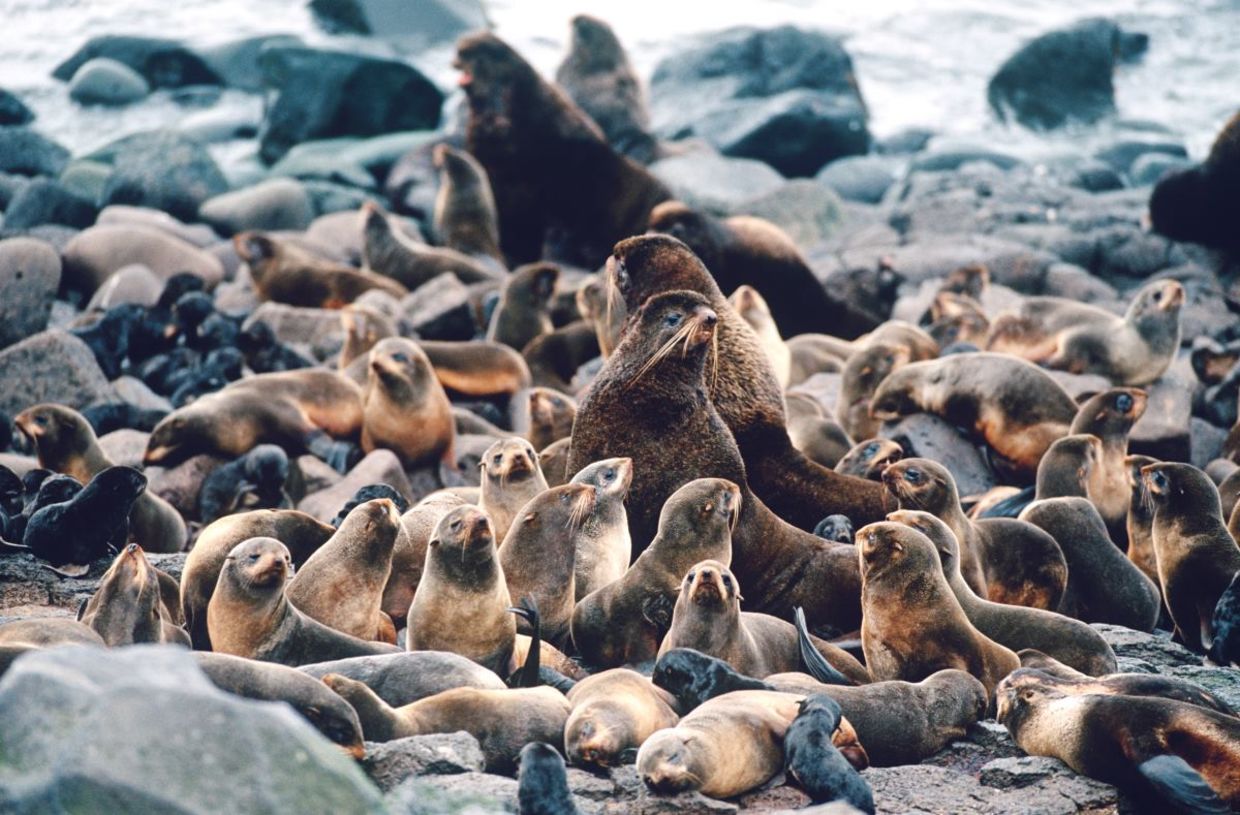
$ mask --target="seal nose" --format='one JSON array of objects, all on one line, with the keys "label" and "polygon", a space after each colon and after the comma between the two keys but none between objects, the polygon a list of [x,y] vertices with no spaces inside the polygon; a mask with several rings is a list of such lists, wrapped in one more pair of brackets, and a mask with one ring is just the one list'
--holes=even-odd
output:
[{"label": "seal nose", "polygon": [[697,312],[698,319],[706,326],[713,327],[718,323],[718,315],[714,310],[704,307],[700,307]]}]

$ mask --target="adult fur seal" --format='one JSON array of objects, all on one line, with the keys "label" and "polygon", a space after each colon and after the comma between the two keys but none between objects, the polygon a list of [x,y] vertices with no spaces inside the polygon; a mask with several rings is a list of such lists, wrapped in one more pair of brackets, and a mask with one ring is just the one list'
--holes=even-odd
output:
[{"label": "adult fur seal", "polygon": [[432,150],[432,163],[439,172],[439,187],[433,213],[433,228],[440,241],[447,247],[468,255],[486,256],[503,264],[503,257],[499,247],[499,227],[495,201],[486,172],[472,155],[442,142]]},{"label": "adult fur seal", "polygon": [[575,588],[578,601],[590,593],[622,578],[632,560],[632,545],[624,503],[632,480],[633,468],[632,460],[627,458],[604,459],[586,467],[573,476],[570,483],[590,485],[595,489],[595,509],[582,523],[577,535],[577,548],[575,560]]},{"label": "adult fur seal", "polygon": [[[1031,685],[1046,685],[1070,695],[1100,694],[1109,695],[1157,697],[1191,704],[1234,717],[1237,713],[1226,701],[1203,687],[1178,677],[1144,673],[1114,673],[1099,677],[1091,677],[1067,670],[1061,664],[1051,668],[1022,667],[1005,678],[1004,685],[1016,689]],[[1024,653],[1021,662],[1026,661]]]},{"label": "adult fur seal", "polygon": [[1132,455],[1124,458],[1130,489],[1130,498],[1126,526],[1128,544],[1127,557],[1161,590],[1161,580],[1159,576],[1152,532],[1154,513],[1153,500],[1148,497],[1142,471],[1147,466],[1158,463],[1157,459],[1146,456]]},{"label": "adult fur seal", "polygon": [[292,559],[287,548],[274,538],[253,538],[237,545],[227,556],[207,609],[207,623],[213,651],[292,666],[328,659],[396,652],[395,646],[361,640],[323,625],[294,608],[286,598],[286,584],[292,570]]},{"label": "adult fur seal", "polygon": [[360,441],[365,452],[384,447],[395,453],[407,469],[435,462],[454,463],[455,425],[449,400],[435,373],[430,360],[417,343],[404,338],[390,337],[379,341],[369,352],[367,383],[362,393],[363,415]]},{"label": "adult fur seal", "polygon": [[[541,79],[535,70],[507,44],[490,33],[469,34],[458,43],[456,64],[469,106],[465,145],[488,173],[497,204],[502,248],[511,266],[540,259],[549,228],[561,228],[582,248],[574,254],[593,266],[614,242],[643,230],[652,207],[671,196],[665,187],[639,165],[617,154],[604,139],[600,130],[562,91]],[[590,185],[580,184],[588,176]]]},{"label": "adult fur seal", "polygon": [[548,488],[533,445],[526,440],[514,437],[496,441],[484,453],[479,465],[481,472],[481,507],[489,515],[497,540],[502,542],[517,515],[526,504]]},{"label": "adult fur seal", "polygon": [[520,352],[533,340],[540,336],[551,333],[554,327],[549,314],[550,301],[560,274],[559,267],[551,263],[539,262],[519,267],[507,278],[487,331],[487,340],[494,342],[500,342]]},{"label": "adult fur seal", "polygon": [[338,674],[364,683],[389,705],[397,707],[455,688],[468,687],[499,690],[508,686],[495,673],[462,656],[448,652],[434,651],[407,652],[357,657],[329,661],[300,666],[298,670],[318,680],[330,673]]},{"label": "adult fur seal", "polygon": [[665,691],[653,685],[650,679],[630,669],[616,668],[592,675],[577,683],[567,695],[573,707],[565,727],[564,741],[567,757],[572,764],[604,768],[622,765],[627,754],[635,751],[655,731],[674,726],[680,718],[675,711],[676,700]]},{"label": "adult fur seal", "polygon": [[1144,414],[1148,403],[1148,397],[1144,391],[1133,388],[1114,388],[1095,395],[1082,404],[1070,428],[1072,434],[1088,433],[1098,437],[1102,443],[1102,457],[1090,475],[1088,496],[1098,509],[1113,540],[1123,548],[1127,542],[1126,522],[1131,493],[1125,458],[1128,454],[1128,443],[1130,430]]},{"label": "adult fur seal", "polygon": [[392,279],[323,259],[297,247],[258,232],[243,232],[233,237],[233,245],[238,255],[246,262],[259,297],[263,300],[310,308],[339,308],[352,302],[364,292],[374,289],[386,292],[399,299],[408,293],[406,288]]},{"label": "adult fur seal", "polygon": [[748,285],[741,285],[728,297],[729,301],[736,311],[754,331],[771,365],[777,380],[782,387],[787,388],[791,377],[791,352],[782,337],[768,305],[756,288]]},{"label": "adult fur seal", "polygon": [[172,643],[190,645],[189,636],[175,624],[173,614],[166,608],[162,597],[158,572],[147,560],[141,546],[131,543],[119,554],[101,580],[97,590],[82,608],[79,619],[98,633],[110,648],[137,643]]},{"label": "adult fur seal", "polygon": [[1154,230],[1176,241],[1188,241],[1232,252],[1240,249],[1235,220],[1235,192],[1240,181],[1240,113],[1230,119],[1217,136],[1205,161],[1194,167],[1169,174],[1156,184],[1150,198],[1149,211]]},{"label": "adult fur seal", "polygon": [[478,259],[449,248],[431,246],[413,239],[393,224],[391,216],[373,202],[366,202],[361,211],[363,230],[363,259],[371,275],[399,287],[414,290],[442,274],[450,273],[466,284],[497,282],[503,270],[496,270]]}]

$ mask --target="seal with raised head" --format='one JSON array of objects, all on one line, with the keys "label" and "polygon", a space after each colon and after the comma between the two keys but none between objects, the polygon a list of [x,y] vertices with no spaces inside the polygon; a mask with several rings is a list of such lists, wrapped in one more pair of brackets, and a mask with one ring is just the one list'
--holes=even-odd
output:
[{"label": "seal with raised head", "polygon": [[1235,216],[1235,194],[1240,178],[1240,112],[1229,119],[1217,136],[1205,161],[1191,168],[1167,174],[1155,185],[1149,201],[1150,218],[1154,230],[1176,241],[1188,241],[1229,251],[1240,249]]},{"label": "seal with raised head", "polygon": [[529,427],[527,437],[535,450],[541,451],[554,442],[571,436],[572,425],[576,414],[577,404],[575,400],[566,394],[550,388],[542,387],[530,388],[528,399]]},{"label": "seal with raised head", "polygon": [[890,439],[870,438],[857,443],[835,466],[835,471],[843,474],[875,481],[881,481],[882,474],[887,466],[903,458],[904,451],[898,443]]},{"label": "seal with raised head", "polygon": [[360,438],[363,451],[385,448],[395,453],[405,468],[413,468],[435,462],[454,463],[455,424],[449,400],[435,373],[430,360],[417,343],[404,338],[390,337],[379,341],[369,352],[367,381],[362,394],[363,421]]},{"label": "seal with raised head", "polygon": [[527,503],[548,489],[534,446],[523,438],[511,437],[496,441],[484,452],[479,465],[481,472],[481,497],[479,505],[489,516],[498,542],[503,541],[518,514]]},{"label": "seal with raised head", "polygon": [[614,458],[596,462],[584,468],[572,477],[570,483],[590,485],[595,488],[595,509],[583,522],[577,534],[577,547],[575,561],[575,588],[578,601],[595,590],[607,586],[623,577],[632,560],[632,543],[624,504],[632,479],[633,469],[632,460],[627,458]]},{"label": "seal with raised head", "polygon": [[258,295],[263,301],[272,301],[299,307],[338,309],[353,301],[367,290],[378,289],[399,299],[409,292],[406,288],[390,278],[320,258],[303,249],[259,232],[242,232],[233,237],[233,244],[237,253],[247,264]]},{"label": "seal with raised head", "polygon": [[412,291],[442,274],[451,273],[465,284],[499,282],[502,269],[496,269],[481,260],[451,248],[431,246],[416,240],[394,225],[391,216],[371,200],[362,206],[363,259],[372,276]]},{"label": "seal with raised head", "polygon": [[738,313],[753,330],[759,340],[780,385],[786,389],[789,385],[791,374],[791,352],[782,337],[769,307],[757,289],[749,285],[741,285],[729,296],[728,300]]},{"label": "seal with raised head", "polygon": [[472,155],[443,142],[432,149],[432,164],[439,172],[439,185],[433,212],[433,229],[443,245],[464,254],[489,257],[502,264],[504,259],[499,246],[499,225],[495,202],[486,172]]},{"label": "seal with raised head", "polygon": [[498,302],[492,315],[486,338],[493,342],[500,342],[521,352],[533,339],[551,333],[554,327],[549,312],[550,302],[560,275],[560,268],[553,263],[539,262],[524,265],[515,269],[506,280]]},{"label": "seal with raised head", "polygon": [[1126,522],[1131,493],[1125,458],[1128,454],[1129,433],[1138,420],[1144,415],[1148,402],[1147,393],[1135,388],[1114,388],[1102,392],[1083,402],[1068,432],[1075,434],[1088,433],[1099,438],[1102,445],[1100,461],[1090,474],[1088,496],[1098,509],[1114,542],[1122,548],[1127,544]]},{"label": "seal with raised head", "polygon": [[1148,456],[1132,455],[1124,458],[1130,491],[1130,497],[1126,523],[1128,559],[1161,590],[1161,580],[1159,576],[1152,532],[1154,513],[1153,501],[1148,497],[1142,471],[1147,466],[1158,463],[1157,459]]},{"label": "seal with raised head", "polygon": [[675,700],[670,694],[654,685],[649,678],[627,668],[616,668],[594,674],[577,683],[567,695],[573,707],[565,727],[564,740],[566,754],[571,764],[605,768],[621,765],[655,731],[674,726],[679,719]]},{"label": "seal with raised head", "polygon": [[147,560],[141,546],[132,542],[118,555],[100,581],[99,587],[82,608],[78,619],[100,635],[109,648],[138,643],[173,643],[190,646],[190,637],[175,622],[174,614],[164,606],[158,572]]}]

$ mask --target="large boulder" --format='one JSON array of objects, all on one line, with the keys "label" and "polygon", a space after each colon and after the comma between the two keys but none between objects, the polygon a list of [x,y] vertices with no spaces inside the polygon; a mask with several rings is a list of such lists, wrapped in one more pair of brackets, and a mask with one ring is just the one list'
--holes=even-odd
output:
[{"label": "large boulder", "polygon": [[405,47],[418,49],[451,42],[465,33],[489,27],[489,21],[480,0],[419,0],[416,13],[412,14],[407,0],[310,0],[309,7],[317,23],[329,33],[364,34],[398,41]]},{"label": "large boulder", "polygon": [[701,150],[659,160],[650,166],[650,171],[671,190],[674,196],[696,209],[701,209],[717,215],[728,215],[738,210],[744,202],[773,193],[783,186],[785,179],[767,164],[750,159],[729,158],[708,150]]},{"label": "large boulder", "polygon": [[1070,27],[1041,35],[1025,45],[1005,61],[990,81],[987,93],[989,104],[999,119],[1006,121],[1010,118],[1031,129],[1046,130],[1060,127],[1070,122],[1093,123],[1113,113],[1115,109],[1113,77],[1116,64],[1136,58],[1148,47],[1148,35],[1123,31],[1112,21],[1094,18],[1081,21]]},{"label": "large boulder", "polygon": [[0,242],[0,348],[6,347],[46,328],[61,275],[60,255],[49,245],[40,240],[19,237]]},{"label": "large boulder", "polygon": [[311,199],[303,185],[294,179],[276,178],[242,189],[222,194],[204,202],[199,211],[199,218],[224,235],[231,235],[237,232],[252,229],[268,231],[281,230],[305,230],[314,217]]},{"label": "large boulder", "polygon": [[32,176],[40,175],[57,176],[67,163],[70,155],[66,148],[37,132],[22,126],[0,126],[0,173],[5,173]]},{"label": "large boulder", "polygon": [[19,97],[4,88],[0,88],[0,125],[20,125],[27,124],[34,120],[34,114]]},{"label": "large boulder", "polygon": [[0,411],[11,416],[30,406],[44,402],[56,402],[79,410],[97,402],[112,401],[113,392],[92,351],[83,341],[61,330],[47,330],[39,333],[0,351],[0,381],[5,385],[0,391]]},{"label": "large boulder", "polygon": [[122,63],[142,75],[152,87],[173,88],[190,85],[219,85],[221,78],[211,69],[203,58],[178,41],[170,39],[137,36],[104,34],[91,38],[70,57],[55,68],[51,75],[63,81],[69,81],[83,64],[95,58],[107,58]]},{"label": "large boulder", "polygon": [[370,136],[390,132],[434,129],[438,125],[444,96],[424,75],[406,63],[331,50],[271,45],[264,47],[260,57],[265,83],[279,92],[269,109],[260,133],[260,157],[270,165],[296,144],[311,139],[339,136]]},{"label": "large boulder", "polygon": [[8,670],[0,684],[0,772],[0,810],[19,813],[105,812],[228,813],[290,812],[311,813],[384,813],[380,794],[348,757],[284,704],[251,701],[225,693],[210,683],[187,650],[166,646],[132,646],[110,651],[85,646],[70,646],[24,655]]},{"label": "large boulder", "polygon": [[208,289],[213,289],[224,277],[224,268],[216,257],[183,240],[155,227],[137,224],[104,224],[91,227],[75,235],[63,249],[66,283],[90,296],[115,272],[127,266],[138,264],[146,267],[164,281],[180,272],[192,272],[202,277]]},{"label": "large boulder", "polygon": [[119,61],[104,57],[88,60],[73,75],[69,88],[70,98],[79,103],[115,106],[130,104],[147,96],[150,91],[150,85],[140,73]]},{"label": "large boulder", "polygon": [[4,212],[4,227],[9,230],[26,229],[47,223],[60,224],[76,228],[84,228],[95,222],[96,210],[92,202],[76,194],[57,181],[45,178],[35,178],[25,185],[14,195]]},{"label": "large boulder", "polygon": [[856,82],[851,59],[838,40],[818,32],[784,26],[768,30],[734,29],[711,37],[706,43],[669,57],[658,65],[651,80],[651,110],[655,131],[667,139],[701,136],[725,154],[765,161],[787,176],[810,176],[833,159],[867,152],[870,144],[866,109]]},{"label": "large boulder", "polygon": [[112,156],[113,171],[103,192],[101,204],[129,204],[162,210],[182,220],[193,221],[196,217],[200,206],[205,200],[228,191],[227,180],[203,144],[180,133],[168,129],[135,134],[126,137],[104,149],[104,154]]},{"label": "large boulder", "polygon": [[303,44],[301,39],[292,35],[276,34],[247,37],[200,49],[201,57],[213,72],[229,87],[256,92],[263,91],[263,77],[259,59],[263,48],[269,46],[299,46]]}]

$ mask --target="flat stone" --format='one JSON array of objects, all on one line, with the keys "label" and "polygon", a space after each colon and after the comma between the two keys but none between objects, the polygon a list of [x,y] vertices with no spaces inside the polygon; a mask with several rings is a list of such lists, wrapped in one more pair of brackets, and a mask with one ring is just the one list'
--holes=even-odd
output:
[{"label": "flat stone", "polygon": [[49,330],[34,335],[0,352],[0,380],[6,384],[0,392],[0,411],[11,416],[30,406],[44,402],[55,402],[77,409],[114,398],[112,389],[88,346],[78,338],[60,330]]},{"label": "flat stone", "polygon": [[25,185],[13,197],[4,211],[4,229],[27,229],[44,224],[58,224],[78,229],[87,227],[94,222],[96,215],[93,199],[89,200],[78,195],[60,182],[44,178],[36,178]]},{"label": "flat stone", "polygon": [[485,760],[478,740],[466,732],[457,732],[409,737],[381,743],[366,742],[366,755],[360,762],[363,769],[382,791],[390,791],[408,778],[416,776],[457,774],[468,772],[482,772]]},{"label": "flat stone", "polygon": [[777,171],[762,162],[750,159],[729,158],[707,150],[699,150],[685,155],[662,159],[649,166],[649,171],[669,187],[675,197],[695,208],[719,215],[732,214],[743,202],[774,192],[783,185],[784,179]]},{"label": "flat stone", "polygon": [[47,328],[53,302],[61,279],[61,262],[59,254],[45,242],[30,238],[13,238],[0,241],[0,348],[10,346]]}]

